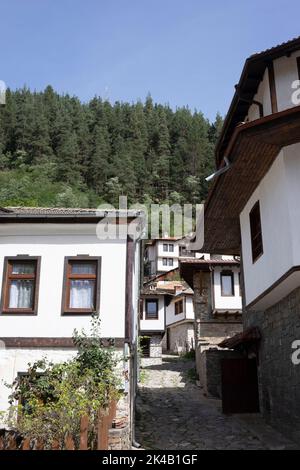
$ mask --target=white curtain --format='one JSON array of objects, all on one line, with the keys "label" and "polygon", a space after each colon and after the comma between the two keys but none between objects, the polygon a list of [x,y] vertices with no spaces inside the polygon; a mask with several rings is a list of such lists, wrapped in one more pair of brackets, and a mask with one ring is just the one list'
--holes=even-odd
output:
[{"label": "white curtain", "polygon": [[33,274],[35,271],[35,265],[32,263],[14,263],[13,266],[12,270],[12,274]]},{"label": "white curtain", "polygon": [[10,289],[9,308],[32,308],[33,302],[34,281],[26,280],[13,280],[11,283]]},{"label": "white curtain", "polygon": [[70,288],[70,308],[85,308],[90,309],[94,308],[94,289],[95,285],[94,281],[88,280],[72,280]]}]

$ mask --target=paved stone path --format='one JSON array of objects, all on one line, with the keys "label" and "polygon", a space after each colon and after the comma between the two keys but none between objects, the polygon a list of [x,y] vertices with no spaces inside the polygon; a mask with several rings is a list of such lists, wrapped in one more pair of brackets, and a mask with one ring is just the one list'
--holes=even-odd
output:
[{"label": "paved stone path", "polygon": [[298,448],[272,428],[264,423],[260,415],[223,415],[221,411],[221,404],[219,400],[209,399],[203,396],[200,388],[192,381],[194,362],[180,359],[175,356],[163,356],[163,365],[150,366],[142,373],[143,379],[139,387],[139,394],[137,400],[137,412],[136,439],[144,449],[171,450],[231,449],[270,449],[277,450]]}]

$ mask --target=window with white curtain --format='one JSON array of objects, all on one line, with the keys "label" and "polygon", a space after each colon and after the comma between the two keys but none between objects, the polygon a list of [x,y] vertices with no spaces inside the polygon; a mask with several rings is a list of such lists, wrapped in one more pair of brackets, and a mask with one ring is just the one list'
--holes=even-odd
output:
[{"label": "window with white curtain", "polygon": [[99,292],[98,286],[99,272],[99,259],[81,259],[67,258],[65,277],[64,300],[64,304],[63,308],[65,313],[91,313],[96,311],[97,307]]},{"label": "window with white curtain", "polygon": [[39,266],[40,258],[27,257],[23,260],[21,257],[5,258],[5,269],[2,302],[2,313],[35,313],[37,306],[38,282]]}]

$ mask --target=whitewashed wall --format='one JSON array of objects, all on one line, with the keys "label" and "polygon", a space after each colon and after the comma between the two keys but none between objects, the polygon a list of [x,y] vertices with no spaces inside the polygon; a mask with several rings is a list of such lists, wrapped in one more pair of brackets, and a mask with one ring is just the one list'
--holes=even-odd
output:
[{"label": "whitewashed wall", "polygon": [[158,319],[146,319],[146,301],[144,298],[143,303],[143,319],[140,320],[140,332],[147,331],[164,331],[165,327],[165,309],[164,296],[157,296],[154,294],[152,298],[148,297],[149,301],[151,299],[158,299]]},{"label": "whitewashed wall", "polygon": [[[269,288],[291,268],[300,264],[300,245],[299,241],[300,225],[300,206],[299,202],[300,190],[300,143],[285,148],[281,151],[274,163],[251,197],[240,215],[243,261],[245,282],[246,304],[250,303]],[[259,199],[260,204],[263,244],[264,253],[254,264],[252,260],[249,214],[253,206]],[[264,299],[257,304],[255,308],[266,308],[279,300],[300,284],[299,276],[297,273],[285,282],[284,288],[279,286],[275,289]]]},{"label": "whitewashed wall", "polygon": [[[179,247],[177,242],[175,241],[167,241],[169,240],[163,241],[163,240],[157,242],[157,256],[162,257],[179,257]],[[163,245],[166,244],[172,244],[174,247],[174,251],[172,252],[166,251],[168,252],[163,251]]]},{"label": "whitewashed wall", "polygon": [[216,267],[213,272],[214,280],[214,309],[231,310],[242,310],[242,299],[240,294],[239,281],[239,268],[235,267],[227,267],[223,269],[227,271],[229,270],[233,272],[234,278],[234,296],[221,296],[221,277],[222,267]]},{"label": "whitewashed wall", "polygon": [[184,301],[184,310],[181,314],[175,315],[175,303],[177,299],[172,300],[168,306],[166,308],[166,324],[167,326],[184,320],[187,319],[193,320],[194,318],[193,297],[192,295],[187,295],[183,297]]},{"label": "whitewashed wall", "polygon": [[296,58],[300,56],[300,51],[294,53],[289,57],[284,56],[279,58],[274,61],[274,65],[275,81],[277,98],[278,108],[278,112],[295,106],[291,100],[292,94],[295,90],[291,88],[292,82],[299,79]]},{"label": "whitewashed wall", "polygon": [[[163,263],[163,258],[158,258],[157,261],[157,271],[161,272],[165,272],[178,268],[179,263],[177,258],[172,257],[173,259],[173,266],[164,266]],[[164,256],[164,258],[170,258],[170,256]]]},{"label": "whitewashed wall", "polygon": [[[292,89],[292,84],[295,80],[299,80],[297,64],[297,57],[300,57],[300,50],[288,56],[283,56],[273,61],[274,67],[275,85],[276,91],[278,112],[297,106],[292,101],[292,95],[295,89]],[[269,74],[267,68],[266,69],[264,75],[254,99],[255,100],[263,104],[264,116],[270,115],[272,112],[269,79]],[[259,118],[259,111],[258,106],[253,104],[249,107],[248,116],[249,122]]]},{"label": "whitewashed wall", "polygon": [[[269,81],[269,77],[268,70],[266,69],[262,80],[258,88],[256,95],[254,96],[254,100],[259,102],[263,104],[264,116],[268,115],[272,113],[271,102],[270,88]],[[250,122],[260,117],[259,113],[259,109],[257,105],[254,104],[250,106],[248,113],[248,118]]]},{"label": "whitewashed wall", "polygon": [[[38,315],[34,316],[0,315],[0,329],[2,337],[10,336],[21,337],[71,337],[74,329],[88,328],[90,324],[90,316],[61,316],[61,310],[64,262],[65,256],[75,256],[79,254],[102,257],[100,303],[101,333],[103,337],[124,337],[126,264],[126,240],[116,241],[98,241],[95,232],[95,226],[86,224],[57,225],[43,224],[30,225],[26,224],[3,224],[0,228],[0,282],[2,286],[3,265],[4,257],[25,254],[41,257],[40,287],[39,292]],[[32,235],[33,229],[37,235]]]}]

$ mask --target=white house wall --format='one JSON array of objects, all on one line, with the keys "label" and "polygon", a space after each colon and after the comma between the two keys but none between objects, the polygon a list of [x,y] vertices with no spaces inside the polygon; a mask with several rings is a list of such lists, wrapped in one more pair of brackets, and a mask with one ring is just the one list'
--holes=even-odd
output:
[{"label": "white house wall", "polygon": [[[254,100],[260,102],[263,106],[264,116],[268,115],[272,113],[271,102],[270,88],[269,81],[269,76],[268,71],[266,68],[263,79],[260,84],[258,88],[257,94],[254,96]],[[248,118],[250,122],[260,117],[259,113],[259,109],[257,105],[254,104],[250,106],[248,113]]]},{"label": "white house wall", "polygon": [[214,280],[214,308],[222,310],[242,310],[242,300],[240,295],[239,276],[239,268],[234,267],[232,268],[226,268],[226,271],[231,270],[234,276],[234,296],[221,296],[221,277],[222,267],[216,267],[213,272]]},{"label": "white house wall", "polygon": [[292,89],[292,84],[295,80],[299,80],[296,58],[300,56],[300,51],[294,53],[289,57],[284,56],[279,58],[274,61],[274,66],[275,82],[277,99],[278,111],[280,111],[296,106],[292,101],[292,95],[295,90],[296,89]]},{"label": "white house wall", "polygon": [[[299,241],[300,219],[299,189],[300,173],[300,143],[285,148],[281,151],[274,163],[251,197],[240,215],[243,261],[245,282],[246,304],[249,304],[268,289],[293,267],[300,264],[300,248]],[[254,204],[259,200],[260,204],[263,245],[263,253],[253,264],[252,260],[249,214]],[[256,307],[265,308],[272,304],[275,300],[275,290],[268,297],[267,304],[264,300]],[[294,286],[285,280],[286,287],[285,296]]]},{"label": "white house wall", "polygon": [[[54,225],[4,224],[0,228],[0,282],[2,286],[3,267],[4,257],[25,254],[36,256],[41,256],[41,265],[38,310],[37,316],[11,315],[0,315],[0,329],[2,337],[10,336],[21,337],[71,337],[74,329],[89,328],[90,322],[90,316],[75,315],[69,316],[62,316],[61,311],[64,265],[64,256],[75,256],[79,254],[84,254],[92,256],[102,256],[101,274],[100,303],[101,333],[102,337],[110,337],[123,338],[125,327],[125,293],[126,271],[126,240],[116,241],[99,241],[95,233],[95,226],[75,225]],[[37,235],[32,235],[33,229]]]},{"label": "white house wall", "polygon": [[165,308],[164,297],[162,296],[155,296],[155,293],[152,298],[148,297],[149,300],[156,299],[158,300],[158,319],[146,319],[146,302],[144,298],[143,303],[143,319],[140,320],[140,332],[147,331],[160,331],[160,332],[165,330]]}]

